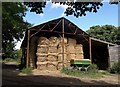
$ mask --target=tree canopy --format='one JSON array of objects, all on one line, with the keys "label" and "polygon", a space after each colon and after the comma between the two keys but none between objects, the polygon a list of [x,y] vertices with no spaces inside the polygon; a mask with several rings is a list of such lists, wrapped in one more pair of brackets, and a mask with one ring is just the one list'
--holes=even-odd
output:
[{"label": "tree canopy", "polygon": [[[97,9],[101,9],[99,8],[103,5],[103,1],[102,3],[103,0],[99,0],[99,2],[76,2],[78,1],[74,2],[69,2],[71,1],[63,2],[54,2],[54,1],[51,3],[59,3],[65,5],[67,5],[70,6],[66,9],[64,13],[66,14],[66,16],[70,15],[74,15],[75,17],[86,16],[87,12],[94,12],[95,13],[99,10]],[[43,13],[43,8],[45,8],[46,4],[46,2],[25,2],[24,4],[30,8],[30,12],[35,12],[37,14]],[[108,3],[113,4],[118,4],[119,2],[119,0],[118,1],[114,0],[110,0],[110,2]]]},{"label": "tree canopy", "polygon": [[116,27],[111,25],[106,25],[102,26],[96,25],[98,26],[94,26],[90,27],[90,29],[86,31],[88,34],[95,38],[99,39],[113,43],[120,44],[120,33],[119,29],[120,27]]},{"label": "tree canopy", "polygon": [[17,40],[17,41],[21,39],[22,37],[23,39],[24,34],[23,36],[23,31],[29,27],[27,26],[31,26],[30,25],[29,23],[24,21],[23,17],[25,17],[25,13],[27,10],[27,8],[21,3],[16,2],[18,3],[9,2],[8,4],[8,2],[4,2],[3,4],[2,2],[2,49],[3,51],[7,57],[11,57],[15,54],[12,54],[13,49],[14,51],[15,44],[15,40]]}]

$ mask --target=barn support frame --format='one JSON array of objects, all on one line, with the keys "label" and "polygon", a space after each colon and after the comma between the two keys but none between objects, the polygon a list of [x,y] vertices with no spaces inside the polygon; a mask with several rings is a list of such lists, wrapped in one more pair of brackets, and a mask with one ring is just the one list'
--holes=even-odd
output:
[{"label": "barn support frame", "polygon": [[29,61],[30,63],[29,59],[30,61],[29,56],[29,52],[30,44],[29,46],[30,38],[30,30],[28,30],[28,34],[27,43],[27,54],[26,65],[27,69],[29,66]]},{"label": "barn support frame", "polygon": [[91,41],[91,37],[89,37],[89,53],[91,62],[92,64],[92,48]]},{"label": "barn support frame", "polygon": [[63,63],[62,67],[64,67],[64,19],[62,19],[62,65]]}]

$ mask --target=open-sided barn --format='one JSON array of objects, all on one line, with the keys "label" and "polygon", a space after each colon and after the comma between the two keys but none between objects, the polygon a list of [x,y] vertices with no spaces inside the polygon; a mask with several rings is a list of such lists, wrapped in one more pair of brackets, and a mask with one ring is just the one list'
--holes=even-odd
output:
[{"label": "open-sided barn", "polygon": [[[79,59],[90,59],[91,61],[91,63],[96,63],[100,70],[101,69],[107,69],[111,64],[112,63],[118,60],[118,57],[117,57],[113,59],[113,56],[111,56],[113,50],[110,50],[116,47],[117,45],[103,41],[93,38],[77,26],[68,20],[66,18],[62,17],[39,25],[32,27],[26,30],[25,36],[21,46],[23,55],[22,54],[21,64],[26,66],[27,67],[31,67],[39,69],[48,69],[53,70],[57,69],[58,70],[65,66],[70,66],[70,59],[74,58]],[[116,50],[115,54],[116,55],[118,54]]]}]

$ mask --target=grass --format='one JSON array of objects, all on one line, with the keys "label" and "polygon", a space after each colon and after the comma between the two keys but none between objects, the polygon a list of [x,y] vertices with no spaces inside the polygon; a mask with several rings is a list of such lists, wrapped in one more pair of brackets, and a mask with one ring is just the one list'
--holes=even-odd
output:
[{"label": "grass", "polygon": [[97,79],[103,77],[105,76],[103,75],[111,75],[109,72],[105,71],[100,71],[99,73],[99,69],[97,72],[90,71],[86,71],[74,70],[70,70],[62,69],[62,71],[61,72],[68,75],[80,77],[87,77]]},{"label": "grass", "polygon": [[32,72],[32,68],[23,68],[21,71],[22,73],[27,74],[31,74]]}]

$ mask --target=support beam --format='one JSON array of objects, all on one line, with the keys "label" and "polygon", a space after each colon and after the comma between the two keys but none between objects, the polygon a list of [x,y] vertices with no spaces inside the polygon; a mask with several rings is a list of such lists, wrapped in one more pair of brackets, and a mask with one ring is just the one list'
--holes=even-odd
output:
[{"label": "support beam", "polygon": [[38,31],[30,36],[30,39],[32,37],[41,31],[46,25],[45,23]]},{"label": "support beam", "polygon": [[92,54],[91,43],[91,37],[89,37],[89,50],[91,63],[92,63]]},{"label": "support beam", "polygon": [[60,24],[61,20],[50,30],[52,31]]},{"label": "support beam", "polygon": [[30,30],[28,30],[28,34],[27,43],[27,54],[26,65],[27,69],[29,66],[29,60],[30,62],[29,57],[29,48],[30,36]]},{"label": "support beam", "polygon": [[62,58],[63,68],[64,66],[64,19],[62,19]]}]

